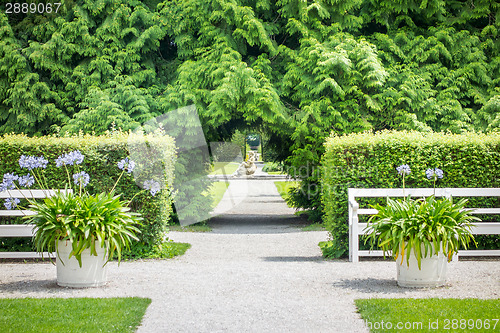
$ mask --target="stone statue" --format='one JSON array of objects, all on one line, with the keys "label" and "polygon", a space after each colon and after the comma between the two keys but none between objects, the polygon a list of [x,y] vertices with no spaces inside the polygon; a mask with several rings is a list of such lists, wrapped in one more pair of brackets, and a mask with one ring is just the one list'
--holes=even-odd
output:
[{"label": "stone statue", "polygon": [[233,177],[244,176],[250,176],[254,174],[257,169],[257,167],[254,162],[255,162],[256,158],[256,153],[252,151],[250,151],[248,155],[248,157],[247,161],[243,161],[238,168],[233,174]]}]

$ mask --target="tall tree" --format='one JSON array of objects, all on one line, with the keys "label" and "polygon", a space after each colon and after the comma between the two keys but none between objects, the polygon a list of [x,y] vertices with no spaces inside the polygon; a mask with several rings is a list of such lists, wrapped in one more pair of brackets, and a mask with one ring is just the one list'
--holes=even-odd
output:
[{"label": "tall tree", "polygon": [[492,0],[457,1],[371,0],[340,1],[336,0],[174,0],[170,1],[108,0],[67,0],[59,15],[40,15],[10,16],[0,11],[0,132],[21,131],[31,134],[44,134],[60,130],[72,132],[104,132],[112,123],[124,129],[130,129],[171,110],[192,104],[196,105],[208,140],[216,141],[230,138],[237,128],[257,128],[267,132],[278,156],[296,170],[308,170],[296,175],[304,180],[302,189],[293,198],[297,207],[313,208],[320,216],[319,192],[311,193],[310,189],[318,185],[317,166],[323,150],[322,141],[330,132],[345,133],[367,130],[404,129],[462,132],[467,130],[492,131],[500,128],[500,3]]}]

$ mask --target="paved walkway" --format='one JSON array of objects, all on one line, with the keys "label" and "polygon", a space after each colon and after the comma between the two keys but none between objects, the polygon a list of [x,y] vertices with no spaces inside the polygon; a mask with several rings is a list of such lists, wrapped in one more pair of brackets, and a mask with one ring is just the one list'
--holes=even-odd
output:
[{"label": "paved walkway", "polygon": [[[171,232],[170,237],[175,241],[192,243],[192,247],[185,255],[171,260],[149,260],[109,264],[109,283],[103,288],[77,290],[60,288],[55,285],[55,267],[50,264],[0,264],[0,297],[116,297],[131,296],[148,297],[152,300],[138,332],[368,332],[356,311],[354,300],[359,298],[388,297],[458,297],[498,298],[500,294],[500,266],[497,261],[464,261],[449,263],[448,285],[434,289],[405,289],[397,287],[395,264],[391,261],[366,261],[351,263],[344,260],[324,261],[321,256],[317,243],[328,238],[326,232],[304,232],[297,228],[305,222],[294,215],[279,197],[271,181],[247,180],[247,199],[234,207],[225,210],[225,214],[212,220],[213,233],[191,233]],[[234,198],[243,195],[241,180],[233,180],[229,188]],[[229,196],[223,200],[231,200]]]},{"label": "paved walkway", "polygon": [[272,215],[284,215],[293,216],[295,210],[288,207],[279,194],[273,180],[237,179],[229,179],[230,185],[218,205],[213,211],[212,215],[219,215],[223,214],[232,216],[236,214],[253,216]]}]

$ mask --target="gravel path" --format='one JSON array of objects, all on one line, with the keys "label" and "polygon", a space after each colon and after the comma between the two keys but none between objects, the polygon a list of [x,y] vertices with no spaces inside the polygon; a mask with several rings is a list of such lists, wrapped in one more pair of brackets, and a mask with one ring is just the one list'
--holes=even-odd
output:
[{"label": "gravel path", "polygon": [[[360,298],[415,297],[500,298],[500,266],[498,261],[463,261],[450,263],[448,267],[448,283],[444,287],[432,289],[405,289],[397,287],[395,263],[391,261],[365,261],[350,263],[344,260],[324,261],[316,243],[327,238],[326,232],[303,232],[298,227],[305,222],[290,214],[290,210],[279,199],[270,181],[248,181],[249,191],[255,195],[212,221],[213,233],[192,233],[170,232],[170,238],[176,241],[192,243],[192,247],[184,256],[170,260],[149,260],[109,264],[109,282],[104,288],[70,289],[56,287],[56,267],[48,263],[0,264],[0,297],[118,297],[131,296],[148,297],[153,300],[138,331],[141,332],[368,332],[356,311],[354,300]],[[239,183],[231,182],[230,188]]]}]

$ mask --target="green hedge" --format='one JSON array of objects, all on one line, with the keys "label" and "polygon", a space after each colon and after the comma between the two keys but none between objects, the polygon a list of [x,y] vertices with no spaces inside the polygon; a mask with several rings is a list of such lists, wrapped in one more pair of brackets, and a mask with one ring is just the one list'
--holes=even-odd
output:
[{"label": "green hedge", "polygon": [[[339,257],[348,254],[348,212],[347,187],[366,188],[402,188],[402,180],[396,171],[396,167],[402,164],[408,164],[411,168],[411,174],[405,177],[405,187],[430,187],[434,185],[424,176],[427,168],[441,168],[444,172],[444,178],[437,183],[436,187],[500,187],[500,133],[482,134],[468,133],[459,135],[438,133],[384,131],[376,134],[365,133],[342,136],[331,135],[325,142],[325,152],[321,162],[322,184],[322,203],[325,215],[325,225],[330,234],[330,240],[321,244],[325,256]],[[477,236],[478,248],[500,248],[500,236]],[[478,198],[470,200],[470,207],[500,207],[499,198]],[[361,202],[366,207],[375,200],[366,200]],[[498,218],[498,216],[479,216],[484,219]]]},{"label": "green hedge", "polygon": [[[144,136],[115,132],[111,134],[100,136],[90,136],[58,137],[54,136],[42,137],[28,137],[24,135],[13,134],[0,137],[0,176],[6,173],[14,173],[18,175],[25,175],[28,171],[19,167],[19,159],[21,155],[28,155],[43,156],[50,162],[43,173],[50,188],[64,188],[69,181],[64,167],[56,167],[54,160],[62,154],[78,149],[85,157],[83,163],[78,166],[79,170],[87,172],[90,176],[90,182],[86,188],[88,192],[92,194],[110,191],[122,171],[117,166],[117,162],[128,156],[136,162],[135,175],[135,181],[132,175],[125,172],[116,187],[115,192],[127,200],[133,198],[130,206],[133,211],[140,212],[144,219],[140,237],[141,243],[140,247],[157,245],[163,242],[171,212],[171,201],[168,189],[159,192],[153,198],[149,192],[144,191],[136,184],[142,184],[144,180],[152,178],[165,183],[167,188],[172,185],[175,159],[175,150],[174,141],[171,137],[150,135]],[[72,174],[75,167],[69,165],[68,170]],[[5,220],[1,223],[12,223]]]}]

